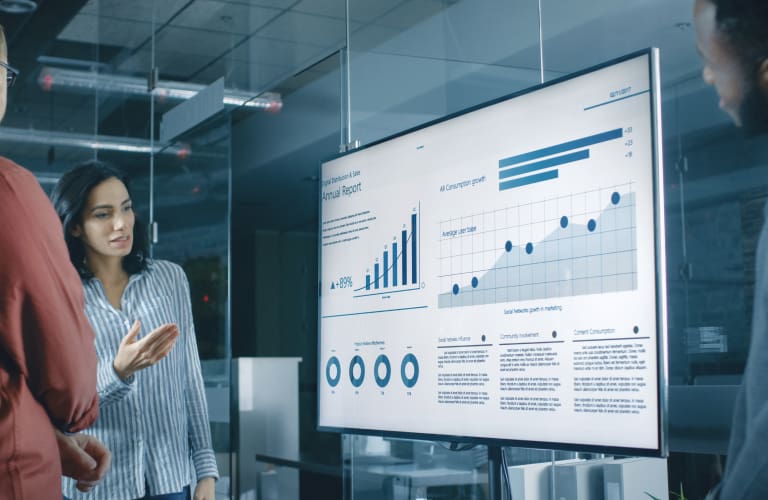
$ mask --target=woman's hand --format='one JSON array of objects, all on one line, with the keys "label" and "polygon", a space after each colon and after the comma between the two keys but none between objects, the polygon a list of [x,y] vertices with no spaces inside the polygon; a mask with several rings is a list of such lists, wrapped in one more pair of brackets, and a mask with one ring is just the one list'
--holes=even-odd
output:
[{"label": "woman's hand", "polygon": [[193,500],[215,500],[215,478],[210,477],[199,480],[194,492]]},{"label": "woman's hand", "polygon": [[154,330],[142,339],[137,341],[136,338],[140,330],[140,322],[136,320],[126,336],[122,339],[113,363],[114,370],[121,379],[125,380],[138,371],[155,364],[164,358],[172,349],[179,334],[176,324],[164,324]]}]

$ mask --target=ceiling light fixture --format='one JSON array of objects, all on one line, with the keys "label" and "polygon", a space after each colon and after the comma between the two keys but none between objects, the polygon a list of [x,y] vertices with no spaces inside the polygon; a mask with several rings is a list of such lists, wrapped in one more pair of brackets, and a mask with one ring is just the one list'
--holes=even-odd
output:
[{"label": "ceiling light fixture", "polygon": [[25,14],[34,12],[38,7],[36,2],[32,0],[0,0],[0,11],[9,14]]},{"label": "ceiling light fixture", "polygon": [[[42,68],[38,78],[38,83],[44,90],[49,91],[55,88],[89,93],[97,90],[106,92],[148,96],[147,81],[141,78],[120,75],[97,73],[46,66]],[[252,93],[229,89],[224,92],[224,104],[232,106],[262,109],[269,112],[279,112],[282,107],[282,100],[280,94],[271,92],[265,92],[257,95]],[[205,88],[204,85],[185,82],[167,81],[160,80],[152,93],[159,99],[187,100]]]}]

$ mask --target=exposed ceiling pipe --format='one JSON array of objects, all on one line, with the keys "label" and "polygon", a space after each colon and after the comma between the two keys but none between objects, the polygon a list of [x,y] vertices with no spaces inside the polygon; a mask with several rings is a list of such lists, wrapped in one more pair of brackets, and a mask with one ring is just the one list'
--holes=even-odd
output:
[{"label": "exposed ceiling pipe", "polygon": [[38,6],[36,2],[32,0],[0,0],[0,11],[10,14],[26,14],[34,12]]},{"label": "exposed ceiling pipe", "polygon": [[[116,93],[143,96],[151,96],[145,79],[128,76],[59,68],[47,66],[42,68],[38,77],[38,83],[45,92],[57,89],[91,93],[95,90],[111,93]],[[229,106],[261,109],[268,112],[279,112],[282,107],[282,100],[280,94],[271,92],[265,92],[257,95],[247,92],[230,89],[225,91],[224,98],[224,104]],[[152,92],[158,99],[181,100],[189,99],[205,88],[202,84],[160,80]]]},{"label": "exposed ceiling pipe", "polygon": [[169,145],[156,143],[154,147],[149,146],[151,141],[135,138],[87,134],[33,129],[27,129],[0,127],[0,142],[7,142],[33,144],[38,144],[46,146],[53,146],[124,152],[146,154],[155,153],[174,154],[180,157],[187,157],[190,153],[189,146],[182,144]]}]

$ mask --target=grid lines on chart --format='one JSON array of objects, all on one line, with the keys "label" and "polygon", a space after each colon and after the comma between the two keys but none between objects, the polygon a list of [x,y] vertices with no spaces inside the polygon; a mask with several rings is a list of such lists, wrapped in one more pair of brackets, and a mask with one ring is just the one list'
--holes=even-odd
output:
[{"label": "grid lines on chart", "polygon": [[574,193],[447,220],[440,223],[440,284],[439,307],[454,307],[631,290],[637,288],[635,199],[631,181],[623,184],[599,188],[581,193]]}]

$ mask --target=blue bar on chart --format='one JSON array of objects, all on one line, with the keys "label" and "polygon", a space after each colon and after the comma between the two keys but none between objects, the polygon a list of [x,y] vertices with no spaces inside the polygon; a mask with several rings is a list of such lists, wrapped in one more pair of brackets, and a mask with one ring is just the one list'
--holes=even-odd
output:
[{"label": "blue bar on chart", "polygon": [[412,270],[412,274],[411,278],[413,284],[417,283],[417,257],[416,253],[417,245],[417,226],[416,228],[417,221],[417,214],[413,213],[411,217],[411,240],[412,250],[411,254]]},{"label": "blue bar on chart", "polygon": [[374,266],[374,287],[375,289],[379,289],[379,265],[377,262]]},{"label": "blue bar on chart", "polygon": [[402,255],[403,256],[402,263],[402,284],[405,285],[407,284],[407,264],[408,260],[407,251],[407,231],[403,229],[402,234],[402,248],[403,246]]},{"label": "blue bar on chart", "polygon": [[388,273],[389,269],[388,262],[388,252],[384,250],[383,255],[383,287],[386,288],[388,287],[388,279],[389,275]]},{"label": "blue bar on chart", "polygon": [[589,149],[585,149],[570,153],[523,165],[506,169],[499,172],[499,179],[503,179],[515,176],[529,173],[555,166],[563,165],[569,163],[590,158],[590,153]]},{"label": "blue bar on chart", "polygon": [[399,247],[395,241],[392,245],[393,262],[392,273],[392,281],[393,286],[398,286],[398,267],[397,269],[398,255],[397,251]]},{"label": "blue bar on chart", "polygon": [[366,290],[370,290],[371,288],[371,278],[370,274],[366,274],[365,281],[366,281],[366,285],[365,286]]},{"label": "blue bar on chart", "polygon": [[549,170],[531,175],[523,175],[530,173],[583,160],[589,159],[591,155],[590,150],[583,148],[623,137],[623,128],[615,129],[554,145],[529,152],[505,158],[499,160],[499,191],[506,190],[559,178],[559,169]]},{"label": "blue bar on chart", "polygon": [[558,178],[559,173],[557,169],[553,170],[527,176],[521,177],[506,181],[500,183],[499,188],[500,191],[535,183]]},{"label": "blue bar on chart", "polygon": [[499,160],[499,168],[502,168],[513,165],[580,148],[619,138],[623,136],[623,128],[619,128],[559,144]]}]

